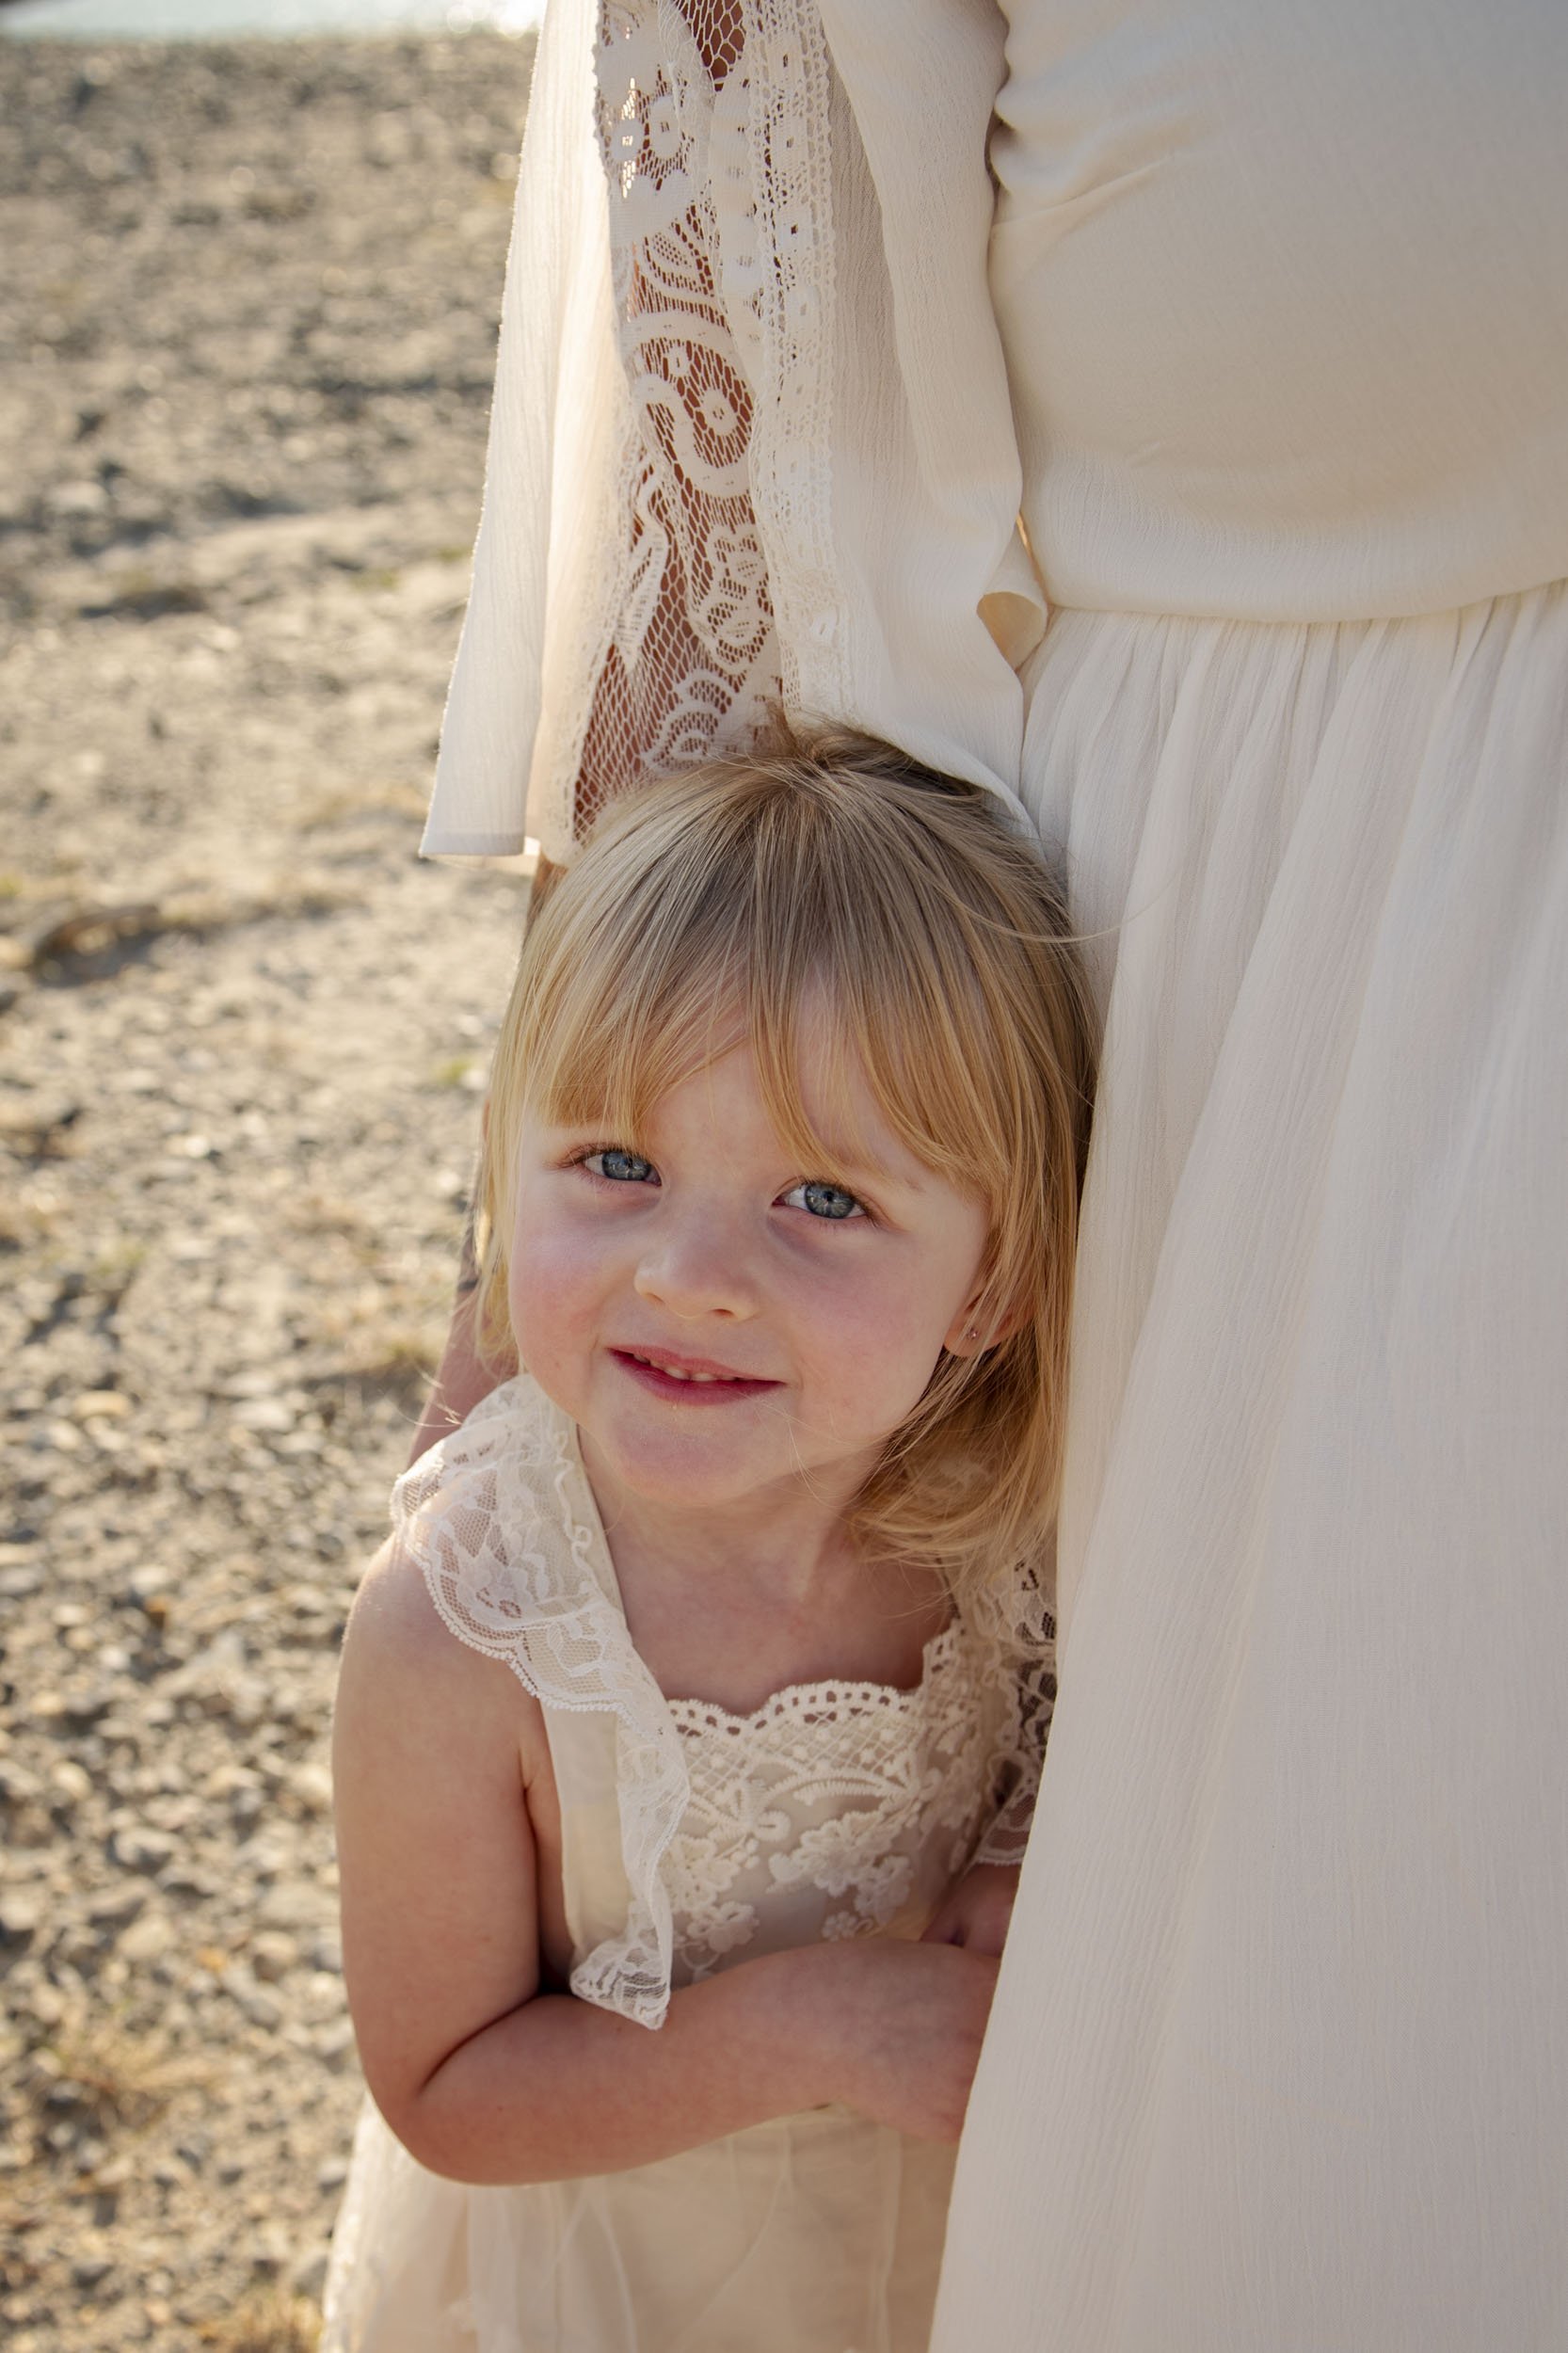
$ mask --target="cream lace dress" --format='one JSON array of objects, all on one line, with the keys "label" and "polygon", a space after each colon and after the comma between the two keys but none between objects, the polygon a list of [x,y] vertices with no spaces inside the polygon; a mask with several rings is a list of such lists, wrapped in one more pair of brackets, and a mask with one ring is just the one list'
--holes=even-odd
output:
[{"label": "cream lace dress", "polygon": [[[504,1385],[398,1484],[393,1518],[454,1637],[509,1665],[543,1707],[562,1811],[564,1897],[573,1950],[572,1993],[658,2031],[673,1989],[767,1952],[825,1938],[918,1934],[952,1879],[977,1855],[1005,1862],[1020,1846],[1050,1704],[1049,1632],[1032,1581],[984,1599],[928,1643],[920,1684],[909,1690],[853,1682],[792,1685],[744,1718],[695,1699],[665,1701],[632,1646],[572,1426],[525,1377]],[[953,2156],[835,2106],[780,2119],[654,2165],[597,2178],[506,2188],[461,2186],[432,2176],[403,2151],[367,2103],[334,2242],[323,2353],[924,2353],[939,2262]]]},{"label": "cream lace dress", "polygon": [[957,2171],[936,2353],[1558,2353],[1568,2341],[1568,8],[1538,0],[550,0],[523,159],[481,538],[427,837],[434,852],[514,848],[525,830],[568,856],[575,816],[651,769],[746,735],[764,701],[849,717],[1016,798],[1064,860],[1106,1025],[1084,1211],[1057,1592],[1062,1691],[1021,1891]]}]

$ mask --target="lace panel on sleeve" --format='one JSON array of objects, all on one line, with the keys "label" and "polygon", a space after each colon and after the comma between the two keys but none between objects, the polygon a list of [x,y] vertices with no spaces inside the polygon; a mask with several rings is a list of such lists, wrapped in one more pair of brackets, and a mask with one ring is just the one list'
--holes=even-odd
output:
[{"label": "lace panel on sleeve", "polygon": [[752,740],[776,703],[827,708],[828,682],[803,675],[823,655],[805,614],[776,614],[766,546],[776,548],[775,578],[792,581],[792,600],[816,609],[827,571],[826,350],[832,280],[826,48],[814,4],[794,0],[600,0],[596,60],[598,129],[607,184],[615,315],[632,416],[620,488],[620,575],[584,738],[574,819],[581,833],[607,801],[649,777]]},{"label": "lace panel on sleeve", "polygon": [[597,1945],[572,1971],[571,1988],[579,1996],[656,2028],[668,2010],[673,1919],[659,1866],[687,1808],[688,1782],[679,1737],[656,1685],[633,1647],[622,1615],[596,1576],[592,1551],[600,1539],[582,1508],[582,1477],[569,1425],[520,1380],[495,1391],[457,1432],[424,1455],[396,1483],[392,1500],[393,1531],[422,1571],[435,1608],[451,1633],[470,1647],[505,1663],[546,1709],[607,1712],[616,1721],[622,1850],[632,1897],[624,1932]]}]

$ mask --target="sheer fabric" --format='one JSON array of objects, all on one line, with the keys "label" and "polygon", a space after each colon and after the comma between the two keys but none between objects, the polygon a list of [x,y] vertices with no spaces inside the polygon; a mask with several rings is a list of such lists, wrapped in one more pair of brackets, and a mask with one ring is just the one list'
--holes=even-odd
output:
[{"label": "sheer fabric", "polygon": [[[825,0],[792,22],[829,61],[809,84],[814,284],[829,384],[802,403],[815,562],[776,527],[756,429],[745,460],[786,699],[848,715],[1018,798],[1067,864],[1105,1019],[1104,1075],[1085,1200],[1059,1581],[1063,1691],[1014,1929],[960,2164],[935,2353],[1325,2353],[1556,2349],[1568,2335],[1560,2190],[1568,2177],[1568,1833],[1562,1797],[1564,1249],[1568,670],[1568,151],[1560,136],[1568,18],[1546,1],[1294,0]],[[564,666],[496,584],[502,559],[568,562],[548,469],[490,506],[430,836],[433,847],[515,840],[528,805],[562,847],[602,654]],[[525,258],[513,288],[550,353],[620,384],[603,170],[587,107],[568,149],[597,199],[606,302],[579,339]],[[595,24],[554,9],[540,63],[587,77]],[[769,10],[742,0],[733,61],[765,73]],[[757,267],[778,287],[780,228],[753,168]],[[756,420],[785,390],[734,327]],[[520,329],[514,323],[496,457],[514,464]],[[607,492],[596,562],[631,543],[625,513]],[[719,247],[746,204],[709,169]],[[548,681],[531,710],[497,712],[520,669]],[[680,52],[669,8],[637,13],[643,33]]]},{"label": "sheer fabric", "polygon": [[1020,697],[1011,666],[1039,632],[1040,597],[1016,529],[1020,485],[1000,346],[984,282],[991,199],[984,136],[1001,69],[1000,23],[986,10],[923,4],[905,12],[899,39],[921,44],[939,111],[930,132],[962,168],[945,190],[940,248],[963,265],[945,278],[915,246],[886,247],[873,162],[895,177],[895,201],[919,171],[920,144],[901,126],[895,153],[865,153],[814,0],[556,0],[542,33],[520,177],[473,594],[449,698],[426,852],[510,853],[530,834],[561,859],[604,799],[634,781],[749,740],[769,711],[856,716],[941,765],[983,781],[1016,779]]},{"label": "sheer fabric", "polygon": [[[930,1641],[913,1689],[845,1680],[791,1685],[744,1716],[696,1698],[665,1701],[633,1646],[572,1426],[525,1376],[503,1385],[398,1483],[393,1528],[453,1636],[508,1667],[543,1706],[563,1823],[563,1897],[572,1945],[571,1991],[655,2031],[676,1989],[769,1951],[867,1934],[918,1936],[954,1878],[975,1859],[1016,1860],[1023,1843],[1049,1706],[1048,1625],[1031,1577],[986,1594]],[[835,2108],[782,2119],[673,2159],[600,2179],[495,2190],[465,2188],[424,2173],[368,2108],[359,2130],[326,2299],[328,2353],[725,2353],[735,2344],[779,2353],[922,2353],[930,2323],[952,2155]]]}]

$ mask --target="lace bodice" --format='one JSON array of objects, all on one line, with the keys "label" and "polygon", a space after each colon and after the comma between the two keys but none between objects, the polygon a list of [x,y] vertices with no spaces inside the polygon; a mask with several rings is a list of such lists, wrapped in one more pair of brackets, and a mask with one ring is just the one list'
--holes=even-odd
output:
[{"label": "lace bodice", "polygon": [[743,1718],[697,1700],[668,1703],[687,1763],[689,1801],[664,1863],[674,1915],[676,1981],[703,1977],[732,1956],[893,1928],[919,1930],[947,1885],[971,1859],[984,1815],[991,1809],[998,1713],[984,1686],[979,1646],[954,1625],[927,1646],[922,1680],[913,1691],[858,1683],[792,1686]]},{"label": "lace bodice", "polygon": [[460,1641],[507,1664],[544,1707],[562,1809],[566,1908],[573,1940],[572,1991],[651,2026],[662,2022],[672,1988],[763,1951],[879,1930],[916,1934],[953,1878],[974,1858],[1008,1862],[1021,1844],[1048,1709],[1049,1647],[1029,1620],[1032,1584],[963,1611],[926,1645],[921,1680],[911,1690],[848,1680],[791,1685],[744,1716],[697,1699],[665,1700],[632,1644],[572,1425],[525,1376],[504,1385],[397,1484],[392,1515],[401,1541],[419,1564],[440,1616]]}]

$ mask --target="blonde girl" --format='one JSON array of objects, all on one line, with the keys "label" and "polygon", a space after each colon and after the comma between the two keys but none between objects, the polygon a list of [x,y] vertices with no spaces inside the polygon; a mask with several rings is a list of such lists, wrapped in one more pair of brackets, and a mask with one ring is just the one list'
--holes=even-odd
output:
[{"label": "blonde girl", "polygon": [[1048,1628],[1040,1592],[1060,1447],[1064,1348],[1090,1064],[1080,982],[1054,883],[999,800],[842,732],[792,742],[652,788],[615,809],[530,925],[497,1053],[483,1176],[482,1333],[522,1367],[398,1485],[392,1539],[368,1575],[345,1642],[336,1753],[345,1972],[369,2089],[328,2287],[327,2346],[361,2353],[920,2353],[928,2333],[955,2142],[986,2016],[1050,1700]]}]

